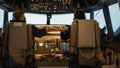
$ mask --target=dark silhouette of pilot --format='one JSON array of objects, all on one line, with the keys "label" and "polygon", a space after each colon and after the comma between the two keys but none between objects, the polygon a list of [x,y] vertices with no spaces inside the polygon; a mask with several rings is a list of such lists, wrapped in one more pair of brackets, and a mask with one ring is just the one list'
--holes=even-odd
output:
[{"label": "dark silhouette of pilot", "polygon": [[[18,9],[14,11],[13,16],[13,20],[22,21],[26,22],[26,19],[24,15],[24,11],[20,9]],[[46,28],[40,29],[39,30],[36,26],[35,28],[35,25],[32,25],[32,36],[35,37],[41,37],[45,35],[46,35]]]}]

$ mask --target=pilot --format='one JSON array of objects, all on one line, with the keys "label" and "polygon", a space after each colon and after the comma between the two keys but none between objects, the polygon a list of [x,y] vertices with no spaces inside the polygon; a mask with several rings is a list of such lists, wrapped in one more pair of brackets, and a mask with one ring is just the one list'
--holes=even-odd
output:
[{"label": "pilot", "polygon": [[20,20],[25,21],[24,11],[22,10],[17,9],[17,10],[14,11],[13,16],[13,20]]},{"label": "pilot", "polygon": [[[17,21],[21,21],[26,22],[25,15],[24,16],[24,11],[20,9],[18,9],[14,11],[13,16],[13,20]],[[41,37],[45,35],[46,33],[46,32],[45,28],[40,30],[41,29],[39,29],[33,25],[32,26],[32,32],[33,38],[37,36],[37,37]],[[17,62],[19,63],[15,62],[16,61],[11,59],[10,60],[12,61],[10,62],[15,61],[12,63],[10,65],[11,68],[15,68],[19,67],[20,68],[25,68],[25,64],[20,62],[21,63]],[[21,52],[16,54],[17,56],[18,58],[19,56],[18,60],[19,58],[22,59],[23,58],[24,59],[23,57],[25,56],[26,58],[26,51],[23,47],[23,49],[19,51]],[[11,52],[14,50],[9,50]],[[13,58],[13,56],[9,57],[12,58]],[[13,52],[12,54],[14,54]],[[36,33],[37,33],[37,34],[36,35]],[[18,47],[18,49],[19,49],[19,48]],[[26,60],[27,59],[25,59],[25,60]],[[15,63],[15,66],[14,64]],[[17,66],[18,67],[16,67],[16,66]]]},{"label": "pilot", "polygon": [[[21,45],[21,47],[19,46],[15,48],[13,48],[9,47],[9,59],[10,57],[9,61],[10,63],[9,64],[9,68],[17,68],[17,67],[21,68],[25,68],[25,61],[23,60],[26,60],[26,48],[23,47],[23,49]],[[24,12],[25,11],[21,10],[18,9],[14,11],[13,16],[13,20],[18,21],[23,21],[24,23],[25,19]],[[18,58],[17,61],[12,58]],[[18,51],[18,53],[16,52],[15,54],[15,51]],[[22,50],[21,51],[21,49],[22,49]],[[21,61],[22,60],[24,61]]]},{"label": "pilot", "polygon": [[[36,25],[32,25],[32,36],[35,37],[41,37],[45,35],[46,35],[46,33],[48,29],[48,28],[39,29],[36,27],[34,26]],[[25,21],[26,23],[26,17],[25,19],[24,11],[20,9],[18,9],[14,11],[13,16],[13,20],[21,21]]]},{"label": "pilot", "polygon": [[[72,68],[80,68],[79,64],[78,55],[76,53],[76,49],[73,47],[71,47],[71,57],[72,55],[69,67]],[[85,15],[83,11],[76,11],[74,14],[73,22],[77,22],[75,21],[81,19],[86,19]],[[71,28],[72,30],[72,27]],[[71,30],[71,32],[72,32],[72,31]],[[75,33],[74,32],[74,34],[75,34]],[[75,40],[74,39],[74,41],[75,41]],[[75,45],[75,47],[76,47],[76,46]]]},{"label": "pilot", "polygon": [[[84,12],[79,10],[80,11],[76,11],[74,15],[74,20],[77,19],[86,19],[85,14]],[[106,61],[105,60],[102,54],[100,53],[102,52],[100,52],[96,54],[96,58],[102,62],[102,63]],[[104,31],[106,27],[104,27],[102,31]],[[100,37],[101,35],[101,29],[100,31]],[[100,48],[98,48],[98,51],[100,51]],[[104,36],[105,36],[105,35],[104,34]]]},{"label": "pilot", "polygon": [[76,11],[74,14],[74,20],[77,19],[86,19],[86,17],[83,11]]},{"label": "pilot", "polygon": [[60,28],[61,32],[60,36],[62,40],[64,40],[69,41],[70,37],[71,30],[71,26],[69,25],[65,25],[67,26],[63,26]]}]

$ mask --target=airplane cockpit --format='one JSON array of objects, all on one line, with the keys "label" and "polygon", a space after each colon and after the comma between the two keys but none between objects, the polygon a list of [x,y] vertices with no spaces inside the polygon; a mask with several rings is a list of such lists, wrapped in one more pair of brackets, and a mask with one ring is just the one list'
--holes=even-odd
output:
[{"label": "airplane cockpit", "polygon": [[[120,5],[120,0],[0,0],[0,14],[1,18],[0,25],[0,68],[120,68],[120,33],[119,29],[120,25],[119,23]],[[25,20],[14,20],[14,11],[19,9],[24,11]],[[85,15],[86,19],[74,19],[75,13],[78,11],[82,11]],[[112,20],[114,19],[115,21]]]}]

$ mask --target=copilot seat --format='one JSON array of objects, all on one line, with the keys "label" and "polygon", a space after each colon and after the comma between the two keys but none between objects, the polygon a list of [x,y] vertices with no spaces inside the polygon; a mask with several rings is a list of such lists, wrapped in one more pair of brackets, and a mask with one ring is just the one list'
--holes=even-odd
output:
[{"label": "copilot seat", "polygon": [[96,66],[96,54],[100,53],[100,39],[99,24],[98,25],[97,21],[93,20],[74,20],[72,23],[71,37],[70,41],[71,39],[70,43],[71,47],[71,52],[76,53],[77,53],[78,57],[78,60],[80,68],[87,68],[87,66],[90,68],[90,67],[95,68]]}]

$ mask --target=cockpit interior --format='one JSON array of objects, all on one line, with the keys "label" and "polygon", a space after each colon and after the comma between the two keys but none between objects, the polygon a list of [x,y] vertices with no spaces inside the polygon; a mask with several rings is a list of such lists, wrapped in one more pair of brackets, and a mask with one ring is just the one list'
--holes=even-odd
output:
[{"label": "cockpit interior", "polygon": [[[120,23],[119,25],[120,20],[118,19],[120,15],[120,0],[0,0],[0,32],[0,68],[120,68],[120,32],[119,27],[120,29]],[[26,18],[23,21],[19,20],[13,20],[15,10],[17,10],[18,9],[23,10]],[[75,13],[77,11],[81,11],[85,13],[86,19],[74,19]],[[114,6],[113,5],[117,5],[117,9],[116,11],[116,6],[111,10],[111,6]]]}]

